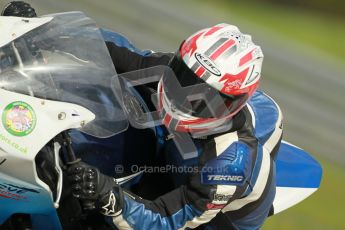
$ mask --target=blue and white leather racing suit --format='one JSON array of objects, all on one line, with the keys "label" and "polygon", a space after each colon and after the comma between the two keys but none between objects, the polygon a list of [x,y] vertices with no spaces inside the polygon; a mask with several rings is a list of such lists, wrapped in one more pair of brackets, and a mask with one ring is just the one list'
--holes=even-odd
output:
[{"label": "blue and white leather racing suit", "polygon": [[[124,196],[122,214],[110,219],[118,229],[246,229],[259,229],[270,212],[275,194],[275,164],[274,159],[279,147],[282,136],[282,114],[277,104],[263,92],[257,91],[242,110],[234,117],[232,129],[226,132],[193,140],[198,150],[198,158],[183,160],[172,141],[166,141],[165,131],[161,128],[157,129],[157,141],[161,143],[160,153],[168,164],[178,167],[184,166],[195,167],[200,170],[195,170],[189,173],[173,173],[169,175],[174,183],[171,190],[153,200],[144,199],[126,190],[123,190]],[[121,43],[122,36],[118,36],[115,43],[106,43],[116,68],[118,72],[124,72],[156,65],[167,64],[172,54],[146,53],[139,53],[127,42]],[[226,172],[206,174],[202,169],[207,168],[229,168]],[[128,45],[128,49],[120,44]],[[160,186],[161,181],[155,185]]]}]

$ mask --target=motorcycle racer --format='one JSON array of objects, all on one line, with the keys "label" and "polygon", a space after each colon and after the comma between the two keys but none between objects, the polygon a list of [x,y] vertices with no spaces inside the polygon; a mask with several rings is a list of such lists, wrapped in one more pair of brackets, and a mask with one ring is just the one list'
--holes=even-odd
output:
[{"label": "motorcycle racer", "polygon": [[[180,84],[186,86],[205,82],[210,86],[208,90],[218,90],[227,110],[221,111],[222,117],[213,117],[202,103],[197,101],[189,109],[172,103],[180,101],[172,94],[159,94],[162,103],[163,123],[166,127],[177,132],[187,132],[191,134],[206,130],[211,131],[225,124],[230,124],[227,131],[192,139],[200,152],[198,163],[199,170],[210,166],[214,168],[230,168],[226,172],[206,174],[201,170],[187,175],[185,182],[171,191],[153,200],[144,199],[123,189],[114,181],[100,173],[96,168],[81,163],[71,167],[69,173],[76,186],[74,194],[84,200],[97,200],[99,210],[105,215],[111,217],[114,224],[120,229],[184,229],[189,228],[210,229],[255,229],[260,228],[270,211],[275,192],[275,165],[274,158],[279,146],[282,135],[281,112],[276,103],[262,92],[256,91],[261,73],[261,64],[263,57],[260,47],[253,44],[250,37],[241,33],[236,27],[226,24],[221,24],[202,30],[188,38],[174,55],[153,53],[152,55],[142,56],[111,43],[106,43],[118,72],[125,72],[157,65],[168,65],[174,72]],[[156,88],[150,90],[175,92],[162,79]],[[164,152],[178,152],[175,146],[167,141]],[[103,184],[111,183],[114,190],[103,189]],[[99,178],[100,181],[87,179],[91,177]],[[205,62],[201,62],[197,57],[202,57]],[[222,76],[217,76],[216,67]],[[210,62],[212,67],[206,66]],[[240,174],[233,173],[239,170]]]},{"label": "motorcycle racer", "polygon": [[[187,107],[183,107],[177,97],[169,87],[169,83],[162,80],[152,89],[161,92],[160,99],[164,126],[174,131],[193,134],[202,131],[212,131],[227,123],[228,130],[192,139],[199,149],[198,167],[202,169],[206,167],[228,169],[219,173],[213,171],[206,173],[202,170],[187,175],[186,182],[154,200],[144,199],[120,187],[113,178],[104,175],[96,168],[81,162],[73,165],[68,170],[73,185],[73,193],[78,199],[95,202],[95,208],[110,219],[118,229],[183,229],[190,228],[211,229],[255,229],[260,228],[270,211],[275,192],[275,168],[274,157],[279,147],[282,134],[281,113],[276,103],[262,92],[256,91],[259,82],[263,57],[260,47],[253,43],[250,36],[241,33],[237,27],[226,24],[221,24],[199,31],[185,40],[175,54],[154,53],[147,56],[142,56],[108,41],[107,46],[118,73],[126,72],[158,65],[168,65],[174,72],[182,87],[207,83],[209,91],[217,91],[226,106],[220,107],[221,111],[215,117],[200,100]],[[166,142],[165,152],[176,150],[172,143]]]}]

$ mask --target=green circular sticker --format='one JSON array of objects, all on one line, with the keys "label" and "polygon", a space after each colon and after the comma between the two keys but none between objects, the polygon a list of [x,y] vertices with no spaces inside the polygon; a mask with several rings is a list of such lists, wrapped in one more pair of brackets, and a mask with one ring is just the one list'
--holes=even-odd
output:
[{"label": "green circular sticker", "polygon": [[36,116],[34,111],[30,105],[24,102],[18,101],[11,103],[7,105],[3,112],[2,117],[2,121],[3,125],[7,131],[13,135],[18,136],[25,136],[32,132],[35,127],[36,123]]}]

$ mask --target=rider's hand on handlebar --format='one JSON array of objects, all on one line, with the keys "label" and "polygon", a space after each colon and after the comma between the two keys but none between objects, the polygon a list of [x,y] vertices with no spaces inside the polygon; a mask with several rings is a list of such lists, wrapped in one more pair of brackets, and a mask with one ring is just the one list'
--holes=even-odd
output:
[{"label": "rider's hand on handlebar", "polygon": [[122,198],[119,198],[122,194],[121,188],[117,184],[114,179],[101,173],[100,173],[98,169],[94,167],[82,162],[77,162],[79,163],[72,164],[67,170],[68,177],[72,184],[72,195],[81,200],[85,209],[98,209],[102,214],[110,216],[115,216],[121,213],[122,206],[120,203],[122,202]]}]

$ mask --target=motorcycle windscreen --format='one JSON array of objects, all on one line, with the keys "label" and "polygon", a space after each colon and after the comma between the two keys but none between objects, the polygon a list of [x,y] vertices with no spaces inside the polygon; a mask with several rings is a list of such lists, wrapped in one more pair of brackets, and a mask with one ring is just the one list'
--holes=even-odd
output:
[{"label": "motorcycle windscreen", "polygon": [[72,12],[45,16],[53,17],[51,21],[29,32],[0,48],[0,87],[7,90],[45,99],[73,103],[85,107],[95,114],[95,119],[82,127],[80,131],[96,137],[108,137],[127,129],[128,123],[122,105],[122,93],[114,66],[100,32],[93,21],[80,12]]}]

